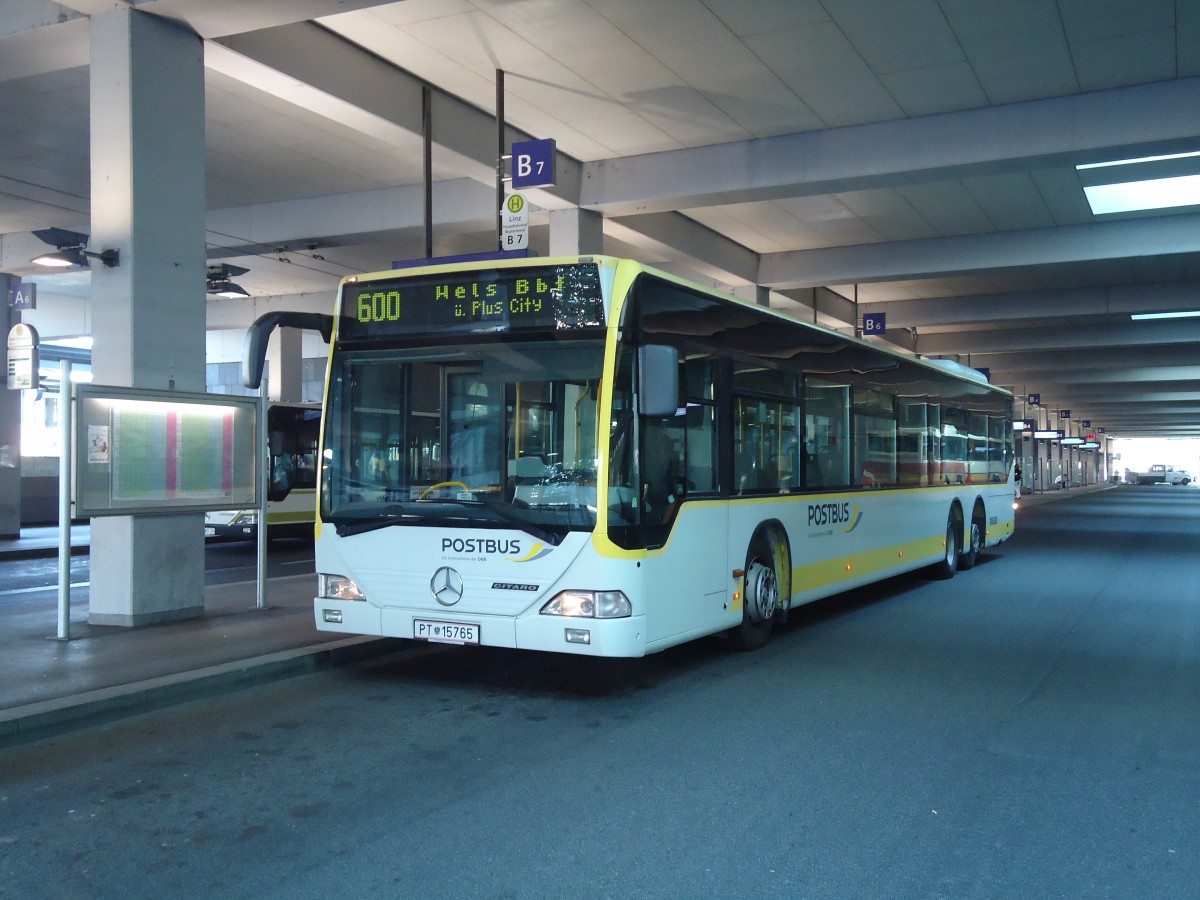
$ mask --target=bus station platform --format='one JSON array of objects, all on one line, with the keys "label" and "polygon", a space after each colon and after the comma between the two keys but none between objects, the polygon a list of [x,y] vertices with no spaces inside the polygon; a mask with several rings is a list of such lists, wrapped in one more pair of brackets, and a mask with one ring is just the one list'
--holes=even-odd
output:
[{"label": "bus station platform", "polygon": [[[205,590],[205,613],[202,617],[138,628],[88,625],[84,586],[72,587],[70,640],[57,639],[57,593],[55,587],[18,589],[0,596],[0,650],[4,675],[0,682],[0,747],[32,740],[258,684],[413,648],[412,642],[366,637],[350,637],[316,631],[312,621],[312,573],[270,578],[263,608],[257,608],[255,581],[208,586]],[[54,527],[23,529],[19,539],[0,539],[0,561],[57,557],[60,532]],[[1021,505],[1026,508],[1114,487],[1104,484],[1024,495]],[[90,529],[84,524],[72,527],[72,555],[88,553]]]},{"label": "bus station platform", "polygon": [[[0,681],[0,748],[188,701],[396,651],[405,645],[401,641],[318,632],[312,623],[313,574],[306,573],[268,579],[263,609],[258,607],[255,580],[205,586],[205,615],[196,618],[136,628],[91,625],[87,621],[86,581],[72,586],[69,640],[58,639],[58,586],[13,589],[0,595],[0,652],[4,676]],[[52,528],[23,528],[19,539],[0,539],[0,561],[52,559],[58,555],[59,530]],[[90,534],[87,525],[72,527],[72,556],[87,554]]]}]

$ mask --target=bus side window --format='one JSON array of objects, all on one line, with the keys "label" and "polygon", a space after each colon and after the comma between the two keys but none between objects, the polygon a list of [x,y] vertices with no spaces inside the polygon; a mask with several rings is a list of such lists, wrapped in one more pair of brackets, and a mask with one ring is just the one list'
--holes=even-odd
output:
[{"label": "bus side window", "polygon": [[807,484],[816,487],[840,487],[848,485],[850,447],[845,437],[850,429],[849,387],[845,385],[805,376],[805,396],[806,414],[805,418],[806,450],[808,454]]},{"label": "bus side window", "polygon": [[275,501],[283,500],[293,488],[296,478],[296,471],[295,456],[290,453],[282,453],[272,457],[272,466],[270,482],[268,490],[268,500]]},{"label": "bus side window", "polygon": [[811,487],[821,487],[824,483],[822,474],[819,465],[815,446],[811,438],[806,438],[804,445],[802,458],[803,464],[803,483]]},{"label": "bus side window", "polygon": [[297,461],[297,471],[294,488],[316,488],[316,476],[315,455],[311,453],[306,453],[298,456]]}]

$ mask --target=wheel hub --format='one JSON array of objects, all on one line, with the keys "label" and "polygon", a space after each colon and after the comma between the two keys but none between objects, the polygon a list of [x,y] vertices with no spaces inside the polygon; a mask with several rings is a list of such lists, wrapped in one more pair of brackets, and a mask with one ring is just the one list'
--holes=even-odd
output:
[{"label": "wheel hub", "polygon": [[746,612],[752,622],[757,623],[768,621],[774,614],[778,607],[779,593],[778,580],[773,569],[756,560],[749,567],[746,578]]}]

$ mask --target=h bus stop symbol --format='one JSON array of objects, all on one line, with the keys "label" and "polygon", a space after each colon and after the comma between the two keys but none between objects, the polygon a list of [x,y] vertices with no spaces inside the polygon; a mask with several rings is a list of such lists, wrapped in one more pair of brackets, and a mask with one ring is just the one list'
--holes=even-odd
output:
[{"label": "h bus stop symbol", "polygon": [[554,185],[555,140],[551,139],[513,143],[512,148],[512,189],[517,190],[528,188]]}]

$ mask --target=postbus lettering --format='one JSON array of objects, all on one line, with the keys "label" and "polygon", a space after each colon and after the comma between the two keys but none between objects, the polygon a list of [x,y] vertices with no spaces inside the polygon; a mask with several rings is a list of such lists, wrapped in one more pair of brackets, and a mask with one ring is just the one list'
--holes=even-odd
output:
[{"label": "postbus lettering", "polygon": [[518,555],[521,551],[521,543],[519,539],[471,538],[443,538],[441,548],[443,552],[464,553],[470,554],[474,553],[508,555]]},{"label": "postbus lettering", "polygon": [[850,502],[812,504],[808,504],[808,523],[810,527],[824,526],[835,524],[844,524],[850,522]]}]

